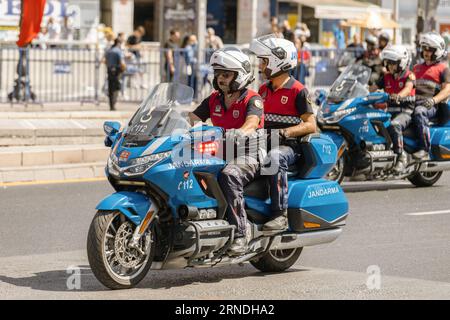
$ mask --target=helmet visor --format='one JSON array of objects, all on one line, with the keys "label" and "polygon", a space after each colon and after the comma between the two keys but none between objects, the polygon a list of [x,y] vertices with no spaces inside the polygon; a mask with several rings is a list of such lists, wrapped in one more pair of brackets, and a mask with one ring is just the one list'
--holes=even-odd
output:
[{"label": "helmet visor", "polygon": [[222,78],[228,79],[234,77],[235,73],[234,71],[224,70],[216,69],[218,70],[214,70],[214,77],[218,79],[220,77],[224,77]]},{"label": "helmet visor", "polygon": [[422,45],[421,48],[422,51],[426,51],[434,53],[437,51],[436,48],[431,47],[424,45]]}]

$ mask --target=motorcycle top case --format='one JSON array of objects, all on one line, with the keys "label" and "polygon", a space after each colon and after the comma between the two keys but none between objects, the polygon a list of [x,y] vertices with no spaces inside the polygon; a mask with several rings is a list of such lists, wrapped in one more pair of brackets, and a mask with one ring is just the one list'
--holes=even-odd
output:
[{"label": "motorcycle top case", "polygon": [[290,181],[289,189],[288,208],[288,217],[290,229],[297,232],[307,231],[306,227],[308,222],[316,225],[316,228],[328,228],[343,224],[348,214],[349,208],[348,201],[343,190],[337,182],[323,179],[313,181],[309,180],[300,180]]},{"label": "motorcycle top case", "polygon": [[337,160],[337,147],[331,138],[324,134],[316,134],[312,135],[308,135],[300,140],[300,148],[301,156],[298,165],[299,174],[298,177],[304,179],[319,179],[325,176],[334,166]]},{"label": "motorcycle top case", "polygon": [[441,105],[439,110],[440,124],[446,127],[450,127],[450,101],[445,105]]}]

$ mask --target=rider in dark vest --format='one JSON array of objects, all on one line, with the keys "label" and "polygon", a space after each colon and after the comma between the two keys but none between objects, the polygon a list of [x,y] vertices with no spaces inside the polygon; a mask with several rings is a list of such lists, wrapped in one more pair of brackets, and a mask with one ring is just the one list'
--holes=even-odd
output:
[{"label": "rider in dark vest", "polygon": [[285,39],[275,38],[272,34],[253,40],[249,48],[260,60],[260,71],[269,81],[262,85],[259,92],[264,101],[264,112],[265,122],[264,126],[272,136],[280,136],[280,146],[271,145],[271,149],[265,160],[260,174],[269,176],[271,205],[273,219],[264,225],[264,230],[284,230],[287,226],[288,192],[288,184],[287,177],[288,167],[296,163],[299,155],[298,145],[292,144],[288,145],[287,139],[300,137],[316,132],[316,122],[311,103],[311,99],[307,90],[302,84],[290,76],[289,72],[297,66],[297,50],[293,43]]},{"label": "rider in dark vest", "polygon": [[416,65],[413,70],[416,76],[416,107],[413,118],[419,141],[419,151],[413,154],[414,158],[421,160],[428,160],[431,146],[430,135],[428,120],[435,117],[438,113],[440,104],[443,110],[450,96],[450,71],[445,61],[447,55],[445,41],[438,33],[426,33],[420,40],[420,45],[421,53],[424,63]]},{"label": "rider in dark vest", "polygon": [[247,141],[238,145],[244,145],[244,154],[240,156],[239,147],[237,158],[231,159],[227,156],[228,163],[219,176],[219,182],[228,204],[227,211],[228,221],[236,226],[235,239],[229,250],[233,254],[241,254],[247,252],[247,219],[243,195],[245,186],[257,177],[260,168],[258,154],[248,153],[248,142],[254,140],[258,128],[263,128],[263,103],[259,94],[246,88],[253,80],[249,57],[236,48],[231,47],[215,51],[210,59],[210,63],[214,70],[214,78],[213,85],[216,90],[207,98],[189,115],[191,122],[211,120],[212,124],[226,129],[226,142]]},{"label": "rider in dark vest", "polygon": [[415,76],[409,69],[411,57],[406,47],[390,45],[384,49],[381,55],[382,59],[387,71],[370,89],[372,91],[382,89],[390,95],[387,112],[392,114],[391,124],[388,128],[393,144],[393,149],[397,156],[397,161],[394,167],[394,172],[401,173],[405,171],[407,164],[407,156],[403,148],[403,131],[410,125],[415,105]]}]

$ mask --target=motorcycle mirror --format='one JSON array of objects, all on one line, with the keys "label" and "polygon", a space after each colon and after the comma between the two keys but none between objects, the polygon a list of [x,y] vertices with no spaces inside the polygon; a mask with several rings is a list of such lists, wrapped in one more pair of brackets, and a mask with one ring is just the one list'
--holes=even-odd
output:
[{"label": "motorcycle mirror", "polygon": [[118,122],[112,121],[108,121],[104,123],[103,127],[104,131],[107,136],[112,136],[119,132],[121,127],[121,124]]}]

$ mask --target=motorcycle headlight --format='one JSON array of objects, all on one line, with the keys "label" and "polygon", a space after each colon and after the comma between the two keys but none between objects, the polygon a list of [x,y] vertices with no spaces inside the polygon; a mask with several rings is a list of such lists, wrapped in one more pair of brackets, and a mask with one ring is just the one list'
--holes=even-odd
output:
[{"label": "motorcycle headlight", "polygon": [[170,157],[171,151],[159,153],[133,159],[128,162],[128,166],[122,169],[124,174],[127,176],[131,176],[138,175],[145,173],[149,169],[158,162],[169,157]]},{"label": "motorcycle headlight", "polygon": [[112,151],[109,158],[108,159],[108,169],[109,173],[115,176],[119,176],[120,174],[119,167],[118,162],[119,164],[119,160],[118,158],[114,153],[114,151]]},{"label": "motorcycle headlight", "polygon": [[128,162],[128,166],[123,168],[119,168],[119,160],[117,156],[112,152],[108,160],[108,169],[109,173],[115,176],[120,176],[120,172],[127,176],[131,176],[140,175],[144,173],[154,165],[161,160],[166,158],[170,156],[171,151],[168,152],[166,152],[155,154],[133,159]]}]

